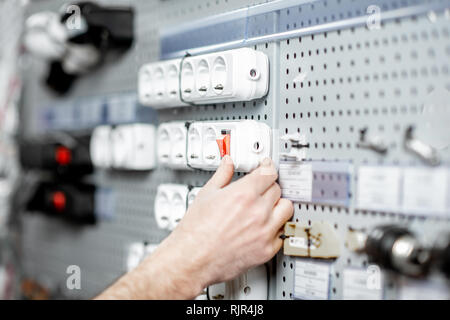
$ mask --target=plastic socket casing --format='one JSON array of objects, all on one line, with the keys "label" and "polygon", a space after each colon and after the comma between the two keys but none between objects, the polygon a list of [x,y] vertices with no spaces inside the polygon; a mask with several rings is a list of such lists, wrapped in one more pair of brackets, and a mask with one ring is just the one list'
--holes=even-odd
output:
[{"label": "plastic socket casing", "polygon": [[187,197],[189,189],[186,185],[170,184],[160,184],[158,187],[154,205],[154,212],[157,225],[160,229],[171,230],[175,229],[179,222],[183,217],[187,208]]},{"label": "plastic socket casing", "polygon": [[[184,60],[180,71],[181,59],[157,62],[143,65],[138,73],[138,90],[139,102],[143,105],[152,107],[156,109],[187,106],[191,103],[198,104],[240,101],[247,101],[263,97],[267,94],[269,83],[269,59],[265,53],[248,48],[240,48],[231,50],[203,55],[188,57]],[[182,98],[180,100],[180,89]]]},{"label": "plastic socket casing", "polygon": [[176,59],[168,61],[162,61],[143,65],[139,70],[138,79],[138,97],[141,104],[145,106],[150,106],[157,109],[181,106],[187,106],[188,104],[182,102],[180,98],[179,87],[179,70],[181,59]]},{"label": "plastic socket casing", "polygon": [[187,157],[188,163],[191,167],[210,171],[214,171],[220,165],[221,157],[217,139],[220,139],[224,132],[230,134],[230,155],[233,161],[236,172],[248,172],[254,169],[259,165],[260,161],[267,157],[271,157],[271,130],[268,125],[252,120],[246,120],[242,121],[202,122],[192,122],[188,131],[188,144]]},{"label": "plastic socket casing", "polygon": [[219,283],[208,287],[208,296],[209,300],[268,300],[268,275],[266,265],[261,265],[250,269],[234,279],[224,283]]},{"label": "plastic socket casing", "polygon": [[109,126],[99,126],[94,129],[91,137],[90,144],[90,155],[92,163],[95,167],[104,168],[110,168],[112,165],[112,150],[110,141],[112,140],[110,136],[113,129]]},{"label": "plastic socket casing", "polygon": [[156,166],[155,143],[155,127],[150,124],[131,124],[127,125],[120,125],[114,128],[107,126],[100,126],[94,129],[91,140],[90,147],[90,151],[92,162],[96,167],[103,168],[110,168],[128,170],[148,170],[152,169]]},{"label": "plastic socket casing", "polygon": [[134,242],[129,245],[128,249],[128,253],[127,257],[126,266],[127,271],[130,271],[139,265],[140,262],[145,258],[150,255],[155,251],[158,246],[158,244],[150,244],[143,242]]},{"label": "plastic socket casing", "polygon": [[241,101],[247,101],[260,98],[266,95],[268,91],[269,75],[269,61],[267,55],[262,52],[247,48],[241,48],[227,51],[212,53],[204,55],[188,57],[183,61],[181,77],[181,87],[183,100],[198,104],[199,103],[211,103]]},{"label": "plastic socket casing", "polygon": [[175,169],[188,169],[186,156],[187,134],[187,130],[185,122],[170,122],[166,123],[163,123],[159,125],[157,133],[157,155],[159,164]]},{"label": "plastic socket casing", "polygon": [[188,208],[194,201],[198,193],[201,189],[200,187],[193,187],[189,192],[187,198],[187,204]]}]

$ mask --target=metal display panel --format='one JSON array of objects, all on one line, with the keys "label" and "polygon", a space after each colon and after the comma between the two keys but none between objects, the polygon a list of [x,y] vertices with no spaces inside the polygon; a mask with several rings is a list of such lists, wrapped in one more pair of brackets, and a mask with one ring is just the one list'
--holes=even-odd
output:
[{"label": "metal display panel", "polygon": [[[278,140],[278,135],[296,133],[304,134],[310,146],[305,156],[312,161],[350,161],[356,168],[359,164],[426,166],[417,157],[405,151],[402,143],[407,126],[422,124],[421,110],[433,91],[441,87],[450,90],[450,62],[449,10],[429,14],[425,11],[416,16],[405,16],[380,23],[380,27],[372,31],[363,24],[353,26],[342,23],[333,31],[326,25],[332,14],[340,22],[364,15],[365,6],[355,6],[355,1],[327,0],[303,5],[309,16],[318,18],[318,22],[305,34],[259,42],[250,46],[266,53],[270,61],[270,87],[267,97],[255,101],[186,107],[158,111],[158,122],[177,120],[228,120],[253,119],[265,122],[275,130],[274,141],[275,150],[284,151]],[[25,275],[35,278],[69,298],[92,298],[124,272],[128,244],[137,241],[160,242],[168,233],[158,230],[154,219],[153,204],[157,186],[162,183],[179,183],[202,187],[212,173],[199,171],[181,171],[159,168],[147,173],[97,171],[92,179],[98,186],[109,190],[114,201],[114,212],[95,227],[75,228],[36,214],[23,216],[23,264]],[[77,99],[135,91],[138,68],[144,63],[158,60],[160,56],[160,31],[175,25],[197,21],[210,16],[243,10],[248,6],[262,5],[263,1],[219,0],[213,1],[143,1],[114,1],[113,4],[127,4],[135,6],[137,38],[132,50],[116,64],[107,66],[79,80],[69,95],[62,98],[53,97],[38,81],[44,70],[43,63],[30,59],[27,71],[32,75],[27,80],[24,100],[26,121],[29,135],[42,132],[37,120],[39,112],[51,105],[70,103]],[[368,228],[384,223],[396,223],[408,226],[426,241],[432,241],[437,231],[450,229],[449,218],[421,217],[411,215],[354,210],[354,193],[357,176],[355,171],[350,182],[351,202],[348,208],[300,203],[295,203],[294,221],[305,222],[323,220],[330,222],[343,240],[349,227]],[[269,299],[293,299],[293,291],[295,259],[281,254],[272,263]],[[342,247],[343,255],[331,264],[329,299],[339,299],[343,297],[342,278],[346,267],[367,268],[367,257],[352,253]],[[381,136],[390,148],[386,156],[358,147],[360,131],[367,127],[369,133]],[[303,19],[277,7],[278,32],[295,26],[301,32]],[[82,271],[81,290],[66,289],[67,267],[73,264],[79,265]],[[383,298],[397,298],[399,289],[397,279],[386,273]],[[57,9],[63,1],[42,1],[29,6],[30,13],[45,9]],[[404,8],[422,3],[411,1],[388,1]],[[444,164],[449,165],[450,155],[448,149],[440,153]],[[442,5],[445,1],[423,3]]]}]

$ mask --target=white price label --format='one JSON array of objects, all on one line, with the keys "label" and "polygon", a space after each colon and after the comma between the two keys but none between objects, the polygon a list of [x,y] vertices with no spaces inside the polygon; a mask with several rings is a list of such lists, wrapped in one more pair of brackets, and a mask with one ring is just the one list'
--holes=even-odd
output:
[{"label": "white price label", "polygon": [[279,174],[279,182],[282,192],[282,196],[285,198],[300,202],[310,202],[312,197],[312,187],[313,177],[312,168],[311,164],[292,163],[288,162],[286,163],[280,163]]},{"label": "white price label", "polygon": [[403,187],[403,195],[402,212],[407,213],[442,214],[447,211],[448,175],[448,170],[445,168],[429,169],[431,168],[411,168],[404,168]]},{"label": "white price label", "polygon": [[416,280],[411,279],[403,278],[402,283],[399,289],[399,299],[402,300],[450,300],[450,292],[446,283],[440,279]]},{"label": "white price label", "polygon": [[366,269],[346,268],[343,273],[343,299],[348,300],[381,300],[383,291],[382,290],[382,276],[381,272],[378,267],[376,272],[371,272],[370,268]]},{"label": "white price label", "polygon": [[371,166],[364,166],[359,168],[357,191],[357,198],[358,208],[363,209],[386,211],[394,212],[399,210],[400,200],[400,193],[401,171],[399,168],[395,167]]},{"label": "white price label", "polygon": [[291,237],[290,236],[289,241],[290,246],[298,248],[307,249],[308,247],[308,241],[306,238],[296,237]]},{"label": "white price label", "polygon": [[329,294],[330,264],[322,262],[313,262],[301,260],[296,260],[295,265],[294,288],[294,297],[300,299],[319,299],[324,300],[328,299]]}]

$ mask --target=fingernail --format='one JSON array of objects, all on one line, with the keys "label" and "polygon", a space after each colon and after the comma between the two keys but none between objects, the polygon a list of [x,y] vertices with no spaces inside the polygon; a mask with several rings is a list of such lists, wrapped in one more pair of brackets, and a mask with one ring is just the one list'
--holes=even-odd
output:
[{"label": "fingernail", "polygon": [[270,158],[266,158],[262,161],[262,165],[265,166],[270,166],[272,164],[272,160]]}]

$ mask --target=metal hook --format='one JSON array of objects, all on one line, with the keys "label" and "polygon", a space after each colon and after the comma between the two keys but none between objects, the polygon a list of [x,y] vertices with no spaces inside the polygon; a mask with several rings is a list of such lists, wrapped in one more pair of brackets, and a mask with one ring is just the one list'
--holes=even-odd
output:
[{"label": "metal hook", "polygon": [[380,154],[386,154],[388,150],[388,148],[382,139],[378,136],[371,137],[367,137],[368,128],[364,128],[360,130],[360,140],[358,144],[356,145],[360,148],[369,149],[374,151]]},{"label": "metal hook", "polygon": [[430,165],[435,166],[439,165],[441,161],[438,153],[436,149],[429,145],[421,141],[414,137],[414,126],[410,125],[407,129],[405,133],[405,138],[404,143],[405,149],[416,155],[424,161]]}]

